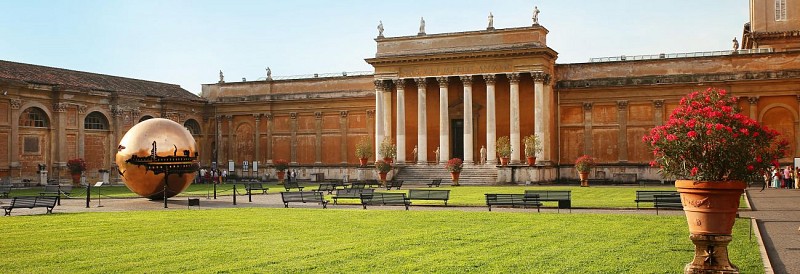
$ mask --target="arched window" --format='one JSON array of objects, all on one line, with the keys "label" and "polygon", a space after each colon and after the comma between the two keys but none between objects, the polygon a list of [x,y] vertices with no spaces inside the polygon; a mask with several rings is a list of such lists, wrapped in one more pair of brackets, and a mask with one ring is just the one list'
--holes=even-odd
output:
[{"label": "arched window", "polygon": [[49,126],[49,122],[47,116],[45,112],[39,108],[32,107],[27,109],[20,115],[20,126],[31,127],[36,127],[45,128]]},{"label": "arched window", "polygon": [[201,134],[201,130],[199,125],[197,121],[193,119],[189,119],[184,123],[184,127],[186,127],[192,135],[197,135]]},{"label": "arched window", "polygon": [[86,116],[84,123],[84,129],[101,130],[109,130],[109,124],[106,118],[102,113],[98,112],[93,112]]},{"label": "arched window", "polygon": [[144,116],[140,119],[139,118],[139,122],[141,122],[154,118],[151,116],[148,115]]}]

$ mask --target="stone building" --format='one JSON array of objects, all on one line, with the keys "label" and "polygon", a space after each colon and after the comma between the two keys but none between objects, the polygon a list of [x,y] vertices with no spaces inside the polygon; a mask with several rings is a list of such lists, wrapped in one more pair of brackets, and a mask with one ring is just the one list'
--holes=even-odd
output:
[{"label": "stone building", "polygon": [[[251,169],[245,172],[243,163],[259,162],[259,174],[271,173],[271,161],[285,159],[306,178],[317,172],[330,178],[375,176],[356,168],[355,144],[365,137],[376,145],[387,136],[396,143],[399,178],[415,172],[437,177],[445,171],[439,164],[455,156],[467,162],[466,172],[491,173],[479,182],[542,181],[576,178],[572,163],[580,154],[594,155],[600,162],[591,177],[619,181],[663,178],[647,165],[651,156],[641,138],[650,128],[664,123],[682,96],[694,90],[719,86],[742,98],[740,108],[756,120],[782,133],[792,146],[787,162],[800,153],[800,14],[796,13],[800,0],[752,0],[750,21],[744,25],[740,49],[738,39],[731,49],[719,51],[594,58],[585,63],[557,64],[558,51],[547,46],[548,29],[535,20],[528,26],[496,30],[491,24],[484,30],[427,35],[422,24],[418,34],[390,38],[378,33],[375,56],[366,60],[375,71],[363,73],[318,74],[298,77],[273,77],[269,71],[264,80],[205,84],[199,99],[176,86],[86,73],[68,79],[91,76],[124,81],[127,88],[103,86],[99,79],[94,85],[18,79],[1,74],[0,87],[12,93],[0,102],[0,128],[0,142],[8,140],[9,160],[0,159],[0,171],[12,176],[30,177],[37,161],[59,166],[72,155],[85,156],[91,144],[103,143],[96,166],[109,167],[114,145],[127,128],[144,116],[170,117],[196,130],[202,165],[234,166],[236,175],[256,175]],[[494,148],[497,137],[509,136],[512,146],[512,165],[524,161],[522,137],[536,133],[545,144],[534,167],[497,168]],[[46,127],[20,127],[20,115],[35,102],[49,120]],[[110,131],[85,130],[78,121],[85,121],[95,110],[109,121]],[[24,154],[26,136],[39,136],[45,152],[35,157]],[[487,148],[487,165],[478,165],[481,146]],[[64,113],[53,110],[59,104],[66,106]],[[90,141],[97,135],[104,136],[101,142]]]}]

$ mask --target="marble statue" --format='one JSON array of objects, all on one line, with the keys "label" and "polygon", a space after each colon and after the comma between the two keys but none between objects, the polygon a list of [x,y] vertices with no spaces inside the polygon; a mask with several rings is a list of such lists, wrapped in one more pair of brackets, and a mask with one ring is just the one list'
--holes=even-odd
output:
[{"label": "marble statue", "polygon": [[487,30],[492,30],[494,29],[493,24],[493,14],[490,12],[488,19],[488,25]]},{"label": "marble statue", "polygon": [[419,31],[418,35],[424,35],[426,34],[425,29],[425,22],[423,17],[421,17]]},{"label": "marble statue", "polygon": [[268,80],[272,80],[272,72],[270,68],[268,66],[266,69],[266,79]]},{"label": "marble statue", "polygon": [[480,163],[482,164],[486,164],[487,156],[487,151],[485,147],[485,146],[482,145],[480,151]]},{"label": "marble statue", "polygon": [[416,144],[414,148],[412,151],[412,158],[414,162],[417,162],[418,160],[418,147]]},{"label": "marble statue", "polygon": [[384,27],[381,20],[380,22],[379,20],[379,25],[377,27],[378,33],[378,37],[384,37],[383,33],[384,31]]},{"label": "marble statue", "polygon": [[219,74],[219,82],[222,83],[224,82],[224,76],[222,71],[220,69]]},{"label": "marble statue", "polygon": [[733,40],[732,39],[733,45],[733,50],[735,51],[739,49],[739,43],[735,36]]},{"label": "marble statue", "polygon": [[435,155],[435,161],[438,162],[439,162],[440,156],[440,147],[436,147],[438,148],[434,151]]},{"label": "marble statue", "polygon": [[537,5],[536,7],[535,5],[534,9],[533,14],[532,20],[533,18],[533,24],[535,25],[539,25],[539,22],[538,17],[540,12]]}]

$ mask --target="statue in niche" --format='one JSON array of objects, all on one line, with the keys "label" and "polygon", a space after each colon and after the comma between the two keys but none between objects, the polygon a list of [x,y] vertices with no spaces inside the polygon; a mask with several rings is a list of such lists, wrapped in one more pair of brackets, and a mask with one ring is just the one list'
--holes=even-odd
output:
[{"label": "statue in niche", "polygon": [[533,15],[532,20],[533,18],[533,24],[535,25],[539,25],[539,21],[538,18],[540,11],[537,6],[534,7]]},{"label": "statue in niche", "polygon": [[493,24],[493,15],[490,11],[490,13],[488,17],[488,25],[487,30],[492,30],[494,29]]},{"label": "statue in niche", "polygon": [[268,80],[272,80],[272,73],[270,68],[268,66],[266,69],[266,79]]},{"label": "statue in niche", "polygon": [[383,33],[384,31],[384,27],[382,21],[379,21],[379,25],[377,27],[378,32],[378,36],[379,38],[383,38],[384,37]]},{"label": "statue in niche", "polygon": [[482,164],[486,164],[487,150],[486,150],[485,146],[482,145],[480,151],[480,163]]},{"label": "statue in niche", "polygon": [[414,162],[417,162],[418,160],[418,147],[416,144],[414,148],[412,151],[412,158]]},{"label": "statue in niche", "polygon": [[423,17],[421,17],[419,31],[418,35],[424,35],[426,34],[425,29],[425,22]]},{"label": "statue in niche", "polygon": [[440,156],[440,147],[436,147],[438,148],[434,151],[435,155],[435,160],[438,164]]}]

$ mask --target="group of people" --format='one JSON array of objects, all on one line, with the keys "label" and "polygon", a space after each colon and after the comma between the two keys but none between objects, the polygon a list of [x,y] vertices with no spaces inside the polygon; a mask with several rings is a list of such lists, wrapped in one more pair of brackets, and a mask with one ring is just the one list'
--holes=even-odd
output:
[{"label": "group of people", "polygon": [[772,172],[771,180],[769,184],[766,185],[771,188],[784,188],[791,189],[800,188],[800,177],[798,177],[798,173],[800,173],[800,167],[798,167],[793,169],[788,166],[782,169],[780,168],[775,168]]},{"label": "group of people", "polygon": [[205,168],[201,168],[199,171],[199,176],[198,180],[202,180],[202,182],[207,183],[211,182],[220,183],[226,179],[227,175],[227,170],[223,170],[215,169],[206,170]]}]

